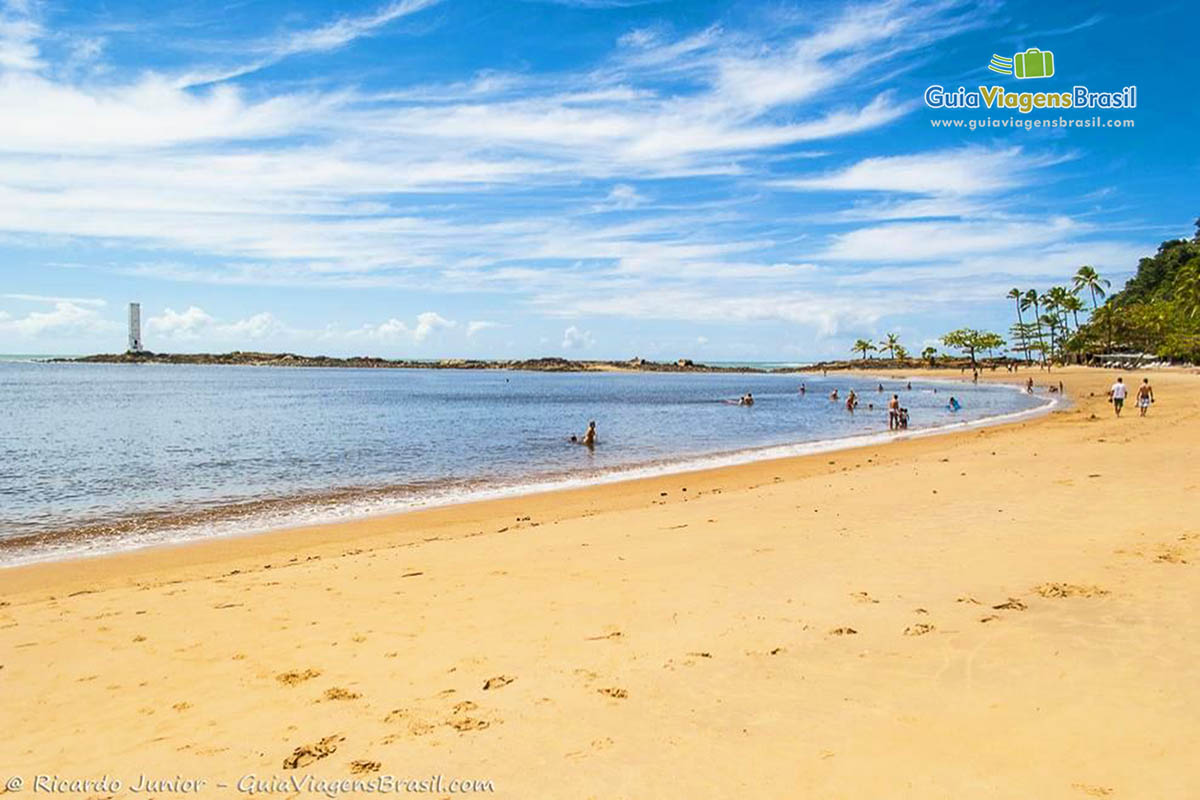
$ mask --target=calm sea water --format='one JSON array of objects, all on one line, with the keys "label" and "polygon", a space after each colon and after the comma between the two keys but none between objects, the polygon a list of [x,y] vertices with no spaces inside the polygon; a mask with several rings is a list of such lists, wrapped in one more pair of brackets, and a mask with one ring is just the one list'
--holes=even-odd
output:
[{"label": "calm sea water", "polygon": [[[1028,410],[1046,402],[1005,388],[915,382],[911,391],[891,380],[880,395],[876,379],[798,375],[562,373],[426,370],[377,370],[57,364],[4,362],[0,364],[0,565],[191,538],[229,534],[382,512],[565,483],[605,480],[626,474],[794,452],[818,442],[886,432],[884,405],[890,392],[898,390],[917,430]],[[858,390],[863,404],[854,415],[826,397],[833,388]],[[598,423],[599,445],[592,451],[567,441],[593,418]],[[758,401],[749,409],[728,403],[748,390]],[[951,393],[965,406],[957,415],[944,408]]]}]

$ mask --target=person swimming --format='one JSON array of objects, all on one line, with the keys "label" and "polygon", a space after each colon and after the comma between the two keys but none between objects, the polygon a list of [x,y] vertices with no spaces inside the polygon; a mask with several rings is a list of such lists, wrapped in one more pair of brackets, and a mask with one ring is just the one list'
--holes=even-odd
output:
[{"label": "person swimming", "polygon": [[587,430],[582,437],[573,435],[569,438],[571,442],[580,444],[589,448],[594,448],[597,439],[596,428],[596,421],[589,421]]},{"label": "person swimming", "polygon": [[751,393],[747,392],[739,401],[739,405],[746,406],[752,406],[754,403],[754,399]]},{"label": "person swimming", "polygon": [[830,392],[829,398],[831,401],[835,401],[839,399],[839,394],[837,389],[835,389]]},{"label": "person swimming", "polygon": [[948,410],[955,412],[959,411],[962,407],[958,400],[955,397],[951,396],[947,405]]},{"label": "person swimming", "polygon": [[806,394],[806,384],[802,383],[799,389],[799,394],[803,395]]},{"label": "person swimming", "polygon": [[850,390],[845,402],[846,410],[853,413],[858,403],[857,395],[854,390]]}]

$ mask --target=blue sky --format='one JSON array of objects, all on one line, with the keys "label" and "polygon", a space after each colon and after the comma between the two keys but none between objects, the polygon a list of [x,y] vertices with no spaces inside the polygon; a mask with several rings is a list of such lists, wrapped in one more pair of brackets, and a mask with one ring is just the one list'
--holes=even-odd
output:
[{"label": "blue sky", "polygon": [[[147,3],[142,0],[0,0],[0,352],[75,353],[123,350],[125,303],[141,301],[147,348],[162,351],[276,350],[394,356],[665,358],[792,360],[848,356],[851,341],[895,331],[914,352],[954,326],[1008,328],[1011,286],[1046,288],[1088,262],[1119,284],[1161,240],[1190,234],[1198,214],[1196,7],[1192,2],[1095,3],[864,3],[377,0],[314,2]],[[1029,118],[1131,119],[1134,128],[934,129],[932,119],[1021,118],[1014,110],[937,111],[923,105],[925,88],[932,84],[1028,91],[1138,87],[1137,109],[1033,113]],[[1055,52],[1055,77],[1025,81],[987,71],[988,59],[1032,47]]]}]

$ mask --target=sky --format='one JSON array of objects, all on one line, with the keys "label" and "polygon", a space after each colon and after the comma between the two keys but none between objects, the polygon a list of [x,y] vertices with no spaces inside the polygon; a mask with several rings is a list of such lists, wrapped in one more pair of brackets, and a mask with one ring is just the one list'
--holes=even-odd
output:
[{"label": "sky", "polygon": [[[237,0],[203,3],[132,0],[0,0],[0,353],[74,354],[124,351],[128,302],[141,302],[145,347],[158,352],[253,350],[395,357],[662,359],[794,361],[850,357],[853,341],[896,333],[912,353],[963,325],[1006,332],[1015,314],[1007,290],[1064,284],[1080,264],[1092,264],[1118,287],[1161,240],[1191,235],[1200,210],[1195,2],[907,2],[827,3],[601,0]],[[1003,87],[1007,92],[1137,89],[1137,108],[1084,110],[934,109],[924,99],[930,85]],[[1055,76],[1024,80],[988,70],[989,59],[1030,49],[1054,52]],[[1092,119],[1133,126],[943,128],[937,121]]]}]

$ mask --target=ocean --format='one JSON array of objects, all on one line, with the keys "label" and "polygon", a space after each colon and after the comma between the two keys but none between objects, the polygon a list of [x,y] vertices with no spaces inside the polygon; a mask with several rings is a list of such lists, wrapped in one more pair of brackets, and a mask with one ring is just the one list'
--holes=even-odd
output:
[{"label": "ocean", "polygon": [[[317,369],[252,367],[72,364],[0,361],[0,566],[102,553],[164,543],[368,516],[446,503],[827,449],[853,442],[887,440],[885,400],[896,391],[910,412],[910,433],[1033,411],[1049,401],[1004,387],[952,383],[885,380],[882,394],[875,378],[804,374],[576,373],[403,369]],[[862,405],[853,415],[827,397],[832,388],[858,391]],[[589,420],[596,420],[599,436],[594,450],[570,443],[570,434],[582,434]],[[731,403],[748,391],[757,401],[749,408]],[[945,409],[951,394],[964,405],[958,414]]]}]

